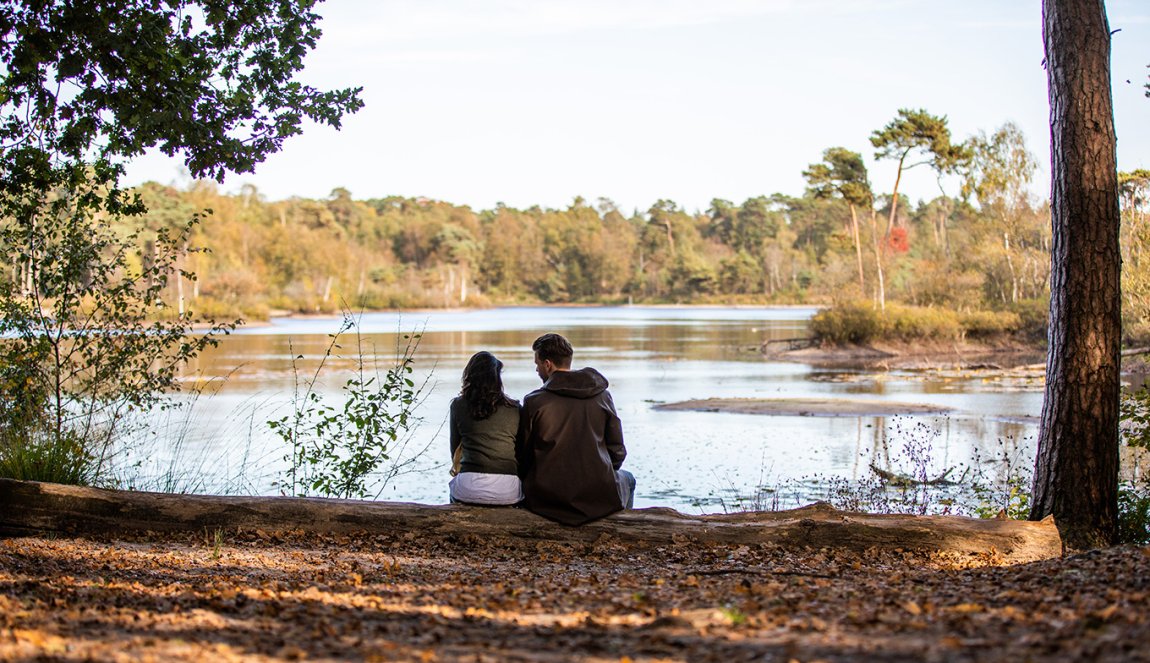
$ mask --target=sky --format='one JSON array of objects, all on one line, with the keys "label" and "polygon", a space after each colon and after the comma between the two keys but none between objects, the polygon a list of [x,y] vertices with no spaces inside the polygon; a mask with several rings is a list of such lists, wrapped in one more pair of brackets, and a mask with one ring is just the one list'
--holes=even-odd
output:
[{"label": "sky", "polygon": [[[1041,0],[328,0],[319,6],[324,34],[300,79],[319,88],[362,86],[365,108],[344,120],[342,131],[312,124],[250,174],[229,175],[220,188],[230,192],[252,183],[267,200],[325,197],[341,186],[357,199],[422,196],[486,210],[495,206],[567,208],[577,196],[593,204],[606,197],[625,212],[645,210],[662,198],[689,211],[705,211],[716,197],[739,203],[753,196],[803,193],[802,171],[829,147],[842,146],[864,155],[875,191],[890,192],[896,176],[893,161],[875,162],[869,136],[894,118],[900,108],[921,108],[946,117],[956,140],[994,131],[1010,120],[1020,126],[1039,165],[1031,190],[1046,199],[1049,187],[1049,118],[1041,32]],[[1150,64],[1150,1],[1112,0],[1106,3],[1112,31],[1112,69],[1119,170],[1150,168],[1150,99],[1145,96]],[[129,166],[128,184],[151,180],[183,187],[191,183],[180,162],[150,153]],[[939,184],[925,166],[908,172],[899,189],[915,201],[939,195]],[[943,182],[946,194],[957,194],[957,182]]]}]

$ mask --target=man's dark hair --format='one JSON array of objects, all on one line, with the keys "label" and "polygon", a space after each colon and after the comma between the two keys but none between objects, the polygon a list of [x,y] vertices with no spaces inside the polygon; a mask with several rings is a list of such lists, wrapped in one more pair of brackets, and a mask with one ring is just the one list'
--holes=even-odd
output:
[{"label": "man's dark hair", "polygon": [[532,345],[532,349],[538,356],[540,360],[549,360],[557,366],[565,368],[570,366],[573,355],[573,349],[569,341],[561,335],[554,333],[547,333],[537,338]]}]

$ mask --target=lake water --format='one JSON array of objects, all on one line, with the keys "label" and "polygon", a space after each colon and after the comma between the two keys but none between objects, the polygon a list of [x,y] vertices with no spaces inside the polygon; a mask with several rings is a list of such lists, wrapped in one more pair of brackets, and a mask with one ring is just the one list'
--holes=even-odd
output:
[{"label": "lake water", "polygon": [[[505,388],[516,399],[538,386],[529,345],[540,334],[552,330],[568,336],[576,350],[575,366],[594,366],[607,377],[622,421],[629,455],[625,465],[639,480],[635,506],[669,506],[690,514],[735,508],[762,487],[779,489],[779,506],[787,507],[819,497],[816,476],[857,480],[871,475],[871,466],[907,475],[914,470],[902,449],[907,442],[929,448],[929,476],[1006,456],[1025,466],[1031,463],[1042,392],[1039,378],[995,376],[977,372],[872,372],[765,360],[757,349],[765,340],[803,337],[814,309],[796,308],[523,307],[482,310],[364,314],[359,321],[363,339],[386,366],[403,334],[422,331],[416,359],[419,375],[430,378],[420,413],[424,420],[403,452],[404,460],[427,449],[384,487],[379,499],[433,503],[447,502],[447,402],[458,393],[461,370],[472,353],[487,349],[503,359]],[[196,489],[276,495],[285,451],[265,422],[288,414],[297,378],[311,374],[341,320],[288,318],[237,331],[189,368],[188,384],[208,387],[188,408],[162,415],[151,428],[154,444],[136,458],[142,472],[177,474],[204,480]],[[948,416],[778,416],[654,410],[655,404],[713,397],[758,398],[841,398],[928,404],[950,409]],[[330,397],[348,375],[352,361],[334,358],[325,370],[323,392]],[[351,357],[354,337],[345,335],[342,353]]]}]

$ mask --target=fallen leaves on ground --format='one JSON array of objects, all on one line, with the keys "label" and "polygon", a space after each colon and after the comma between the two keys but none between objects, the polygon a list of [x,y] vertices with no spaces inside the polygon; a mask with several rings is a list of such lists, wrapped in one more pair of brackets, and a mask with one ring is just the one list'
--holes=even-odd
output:
[{"label": "fallen leaves on ground", "polygon": [[0,659],[105,660],[263,660],[345,659],[439,661],[787,661],[1150,660],[1150,548],[1121,547],[1024,565],[995,567],[993,559],[903,553],[784,549],[776,546],[710,545],[684,540],[660,546],[605,537],[591,544],[430,534],[337,536],[289,535],[231,531],[193,536],[137,536],[114,540],[91,538],[17,538],[0,540]]}]

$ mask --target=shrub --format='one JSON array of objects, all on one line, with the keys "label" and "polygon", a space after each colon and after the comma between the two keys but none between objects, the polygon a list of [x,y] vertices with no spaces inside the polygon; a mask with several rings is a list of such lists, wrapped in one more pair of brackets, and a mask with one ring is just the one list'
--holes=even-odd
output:
[{"label": "shrub", "polygon": [[213,325],[203,334],[191,333],[198,320],[177,313],[164,299],[171,277],[192,278],[178,266],[197,216],[173,232],[161,230],[152,234],[142,227],[123,236],[97,208],[102,204],[90,182],[72,181],[69,189],[55,192],[46,202],[0,196],[0,208],[13,213],[0,221],[0,244],[17,279],[0,282],[0,386],[0,428],[3,432],[3,462],[10,471],[74,482],[99,482],[110,443],[130,421],[128,415],[166,404],[166,393],[179,389],[178,370],[235,325]]},{"label": "shrub", "polygon": [[262,299],[253,297],[246,297],[236,300],[224,301],[211,296],[202,295],[192,301],[190,305],[196,314],[209,319],[232,318],[241,318],[246,321],[257,320],[268,320],[270,311]]},{"label": "shrub", "polygon": [[1018,313],[1011,311],[995,311],[984,310],[962,313],[959,317],[961,328],[967,337],[978,338],[985,338],[1017,333],[1022,327],[1022,318]]},{"label": "shrub", "polygon": [[906,341],[923,340],[954,340],[960,337],[961,329],[957,314],[951,310],[936,308],[910,307],[894,305],[889,305],[883,321],[884,335]]},{"label": "shrub", "polygon": [[968,480],[969,491],[976,501],[973,507],[974,514],[981,518],[994,518],[1001,514],[1010,519],[1026,519],[1029,515],[1031,500],[1033,458],[1021,451],[1027,446],[1017,444],[1013,438],[998,439],[992,456],[984,459],[976,453],[971,475]]},{"label": "shrub", "polygon": [[357,305],[366,310],[397,310],[428,307],[427,302],[396,289],[381,290],[369,289],[357,300]]},{"label": "shrub", "polygon": [[58,435],[37,425],[31,427],[7,428],[0,437],[0,477],[19,480],[57,483],[73,485],[94,485],[102,483],[108,463],[112,442],[106,431],[88,431],[85,435],[82,431],[64,430]]},{"label": "shrub", "polygon": [[[403,335],[406,346],[398,348],[395,363],[382,372],[366,358],[377,356],[373,348],[369,351],[359,330],[358,320],[345,311],[343,323],[331,340],[315,371],[301,383],[297,375],[297,388],[293,396],[291,414],[266,423],[289,448],[283,459],[290,465],[280,485],[285,491],[298,496],[318,495],[327,497],[368,498],[372,486],[377,487],[376,496],[401,467],[393,459],[406,443],[421,421],[414,413],[423,399],[423,385],[417,387],[411,377],[420,335]],[[341,335],[354,331],[355,342],[354,371],[341,388],[339,406],[329,403],[317,390],[323,371],[340,346]],[[373,474],[378,479],[372,484]]]},{"label": "shrub", "polygon": [[1146,544],[1150,543],[1150,487],[1145,481],[1141,487],[1132,482],[1120,484],[1118,499],[1118,543]]},{"label": "shrub", "polygon": [[815,339],[821,342],[835,344],[855,343],[860,344],[879,339],[895,339],[903,341],[932,340],[955,340],[961,337],[962,327],[958,314],[948,309],[929,307],[916,307],[889,305],[885,312],[879,312],[870,305],[863,303],[845,303],[822,310],[811,319],[810,330]]},{"label": "shrub", "polygon": [[843,303],[820,311],[811,319],[810,330],[814,338],[820,342],[832,344],[865,344],[879,336],[882,330],[882,324],[878,313],[869,303]]},{"label": "shrub", "polygon": [[1019,333],[1028,339],[1039,341],[1047,339],[1047,329],[1049,313],[1049,301],[1045,299],[1032,299],[1020,301],[1012,305],[1009,309],[1020,317]]},{"label": "shrub", "polygon": [[[1150,477],[1143,471],[1141,478],[1123,482],[1119,487],[1118,537],[1120,543],[1150,543]],[[1120,429],[1123,440],[1128,447],[1136,467],[1143,467],[1150,444],[1150,388],[1143,386],[1135,391],[1123,390],[1120,404]]]},{"label": "shrub", "polygon": [[1129,345],[1144,345],[1150,342],[1150,320],[1128,316],[1124,316],[1123,325],[1123,329],[1124,341]]},{"label": "shrub", "polygon": [[911,342],[923,340],[953,341],[964,337],[987,338],[1010,334],[1022,334],[1035,340],[1045,334],[1046,314],[1040,307],[1041,302],[1025,302],[1008,311],[976,311],[961,313],[938,307],[920,307],[889,304],[882,314],[867,303],[837,304],[821,311],[812,318],[809,329],[817,341],[831,344],[862,343],[883,339]]},{"label": "shrub", "polygon": [[1150,389],[1145,385],[1135,391],[1124,389],[1121,395],[1120,406],[1120,429],[1122,437],[1128,446],[1150,450]]}]

